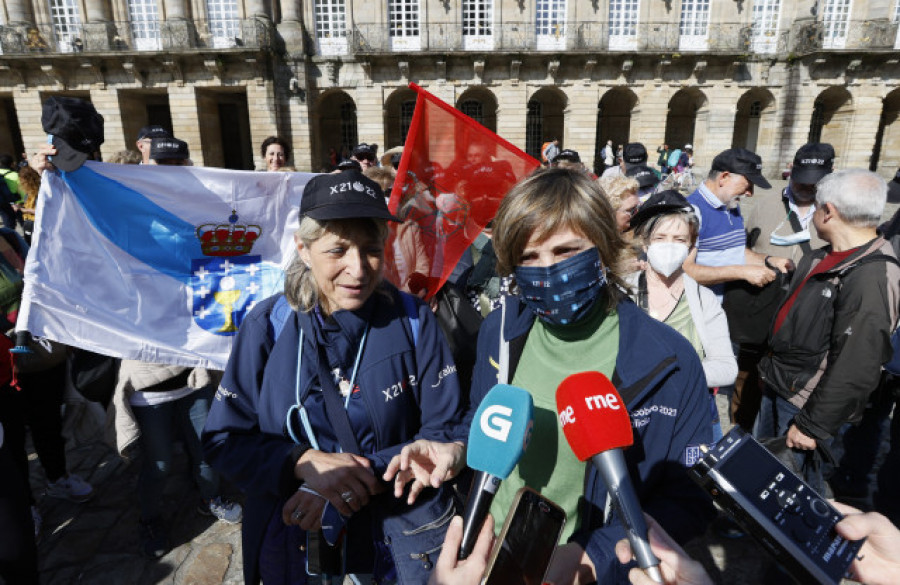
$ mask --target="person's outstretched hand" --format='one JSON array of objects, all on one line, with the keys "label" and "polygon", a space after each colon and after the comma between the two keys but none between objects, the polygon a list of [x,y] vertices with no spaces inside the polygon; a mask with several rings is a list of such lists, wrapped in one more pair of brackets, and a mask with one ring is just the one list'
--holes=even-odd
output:
[{"label": "person's outstretched hand", "polygon": [[[649,530],[649,543],[652,551],[660,561],[659,569],[666,585],[713,585],[713,582],[700,563],[690,558],[685,552],[659,525],[653,518],[645,514]],[[658,585],[642,569],[635,567],[629,571],[629,580],[634,585]],[[619,561],[625,564],[633,560],[633,554],[627,538],[617,542],[615,551]]]},{"label": "person's outstretched hand", "polygon": [[489,514],[480,532],[472,552],[465,560],[459,561],[458,556],[463,534],[463,522],[460,516],[454,517],[450,523],[440,555],[427,585],[480,585],[486,568],[494,537],[493,531],[494,525],[493,517]]},{"label": "person's outstretched hand", "polygon": [[849,572],[852,579],[870,585],[895,585],[900,583],[900,531],[887,517],[874,512],[864,513],[852,507],[836,502],[831,502],[834,507],[846,516],[835,527],[838,534],[849,540],[858,540],[866,538],[856,558],[851,565]]},{"label": "person's outstretched hand", "polygon": [[384,481],[394,481],[394,494],[397,498],[401,497],[407,483],[412,482],[407,502],[411,505],[422,490],[429,486],[436,488],[458,474],[465,464],[466,446],[460,442],[445,443],[423,439],[420,439],[403,447],[400,453],[392,458],[383,476]]}]

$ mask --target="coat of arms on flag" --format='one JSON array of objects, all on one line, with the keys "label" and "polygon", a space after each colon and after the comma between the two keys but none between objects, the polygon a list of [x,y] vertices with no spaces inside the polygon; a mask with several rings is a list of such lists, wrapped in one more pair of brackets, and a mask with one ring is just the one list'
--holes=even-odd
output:
[{"label": "coat of arms on flag", "polygon": [[195,322],[206,330],[221,335],[235,335],[243,317],[257,303],[257,296],[263,289],[260,280],[261,275],[260,256],[250,254],[254,243],[262,233],[260,226],[239,224],[237,212],[233,209],[227,223],[200,225],[196,231],[204,258],[192,258],[190,290],[192,297],[193,314]]}]

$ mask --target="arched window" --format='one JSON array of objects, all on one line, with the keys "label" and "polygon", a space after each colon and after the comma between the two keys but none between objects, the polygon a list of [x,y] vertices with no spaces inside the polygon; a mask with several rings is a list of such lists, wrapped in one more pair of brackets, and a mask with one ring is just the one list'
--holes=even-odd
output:
[{"label": "arched window", "polygon": [[342,146],[351,151],[358,143],[356,105],[352,102],[348,101],[341,105],[340,114],[341,140]]},{"label": "arched window", "polygon": [[480,124],[484,125],[484,110],[482,102],[473,99],[469,99],[461,103],[459,108],[462,113],[468,116]]},{"label": "arched window", "polygon": [[810,125],[810,129],[808,137],[808,142],[813,143],[817,143],[821,141],[822,130],[824,125],[824,105],[820,100],[815,103]]},{"label": "arched window", "polygon": [[412,120],[415,108],[416,100],[409,100],[402,102],[400,110],[400,135],[404,141],[408,133]]},{"label": "arched window", "polygon": [[543,139],[543,119],[542,104],[535,100],[528,102],[528,109],[526,119],[526,153],[540,160],[540,152]]}]

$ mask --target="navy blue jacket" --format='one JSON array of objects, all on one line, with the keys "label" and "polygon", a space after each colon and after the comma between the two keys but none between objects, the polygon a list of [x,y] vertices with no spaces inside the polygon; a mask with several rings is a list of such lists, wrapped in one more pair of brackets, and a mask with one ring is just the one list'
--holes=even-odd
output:
[{"label": "navy blue jacket", "polygon": [[[314,433],[322,451],[337,452],[337,443],[326,416],[317,378],[317,353],[313,341],[323,328],[314,324],[315,314],[292,311],[276,341],[269,317],[277,296],[259,303],[243,321],[203,433],[204,452],[208,462],[248,494],[243,520],[245,583],[258,583],[258,555],[268,522],[299,485],[292,472],[300,451],[286,431],[286,413],[294,403],[299,331],[304,332],[301,396],[312,385],[305,403]],[[327,355],[351,369],[367,320],[370,328],[359,366],[357,381],[360,391],[352,393],[348,413],[362,452],[379,478],[390,460],[406,444],[418,438],[445,441],[465,439],[466,433],[461,421],[464,403],[452,357],[436,321],[429,308],[417,300],[419,327],[415,346],[407,313],[396,289],[386,284],[383,291],[376,291],[360,310],[334,312]],[[450,499],[437,496],[443,489],[426,496],[413,509],[397,502],[389,492],[375,497],[368,506],[376,516],[392,515],[415,528],[445,515],[446,509],[436,510]],[[294,425],[294,433],[308,442],[300,424]]]},{"label": "navy blue jacket", "polygon": [[[715,514],[711,500],[687,475],[685,467],[696,462],[699,455],[699,445],[712,443],[712,429],[709,417],[709,395],[700,359],[691,344],[673,329],[650,318],[629,299],[618,302],[619,346],[613,378],[630,414],[634,431],[634,445],[623,451],[634,486],[644,511],[652,516],[680,543],[703,533]],[[587,553],[596,567],[597,583],[628,583],[626,566],[619,563],[614,552],[615,543],[626,535],[615,515],[604,525],[607,488],[593,465],[587,465],[581,527],[572,537]],[[473,410],[498,380],[500,310],[495,310],[485,319],[478,338],[478,356],[473,377],[471,404]],[[534,320],[534,314],[515,296],[507,299],[507,309],[504,338],[510,341],[510,379]],[[467,416],[468,423],[475,414],[472,409]]]}]

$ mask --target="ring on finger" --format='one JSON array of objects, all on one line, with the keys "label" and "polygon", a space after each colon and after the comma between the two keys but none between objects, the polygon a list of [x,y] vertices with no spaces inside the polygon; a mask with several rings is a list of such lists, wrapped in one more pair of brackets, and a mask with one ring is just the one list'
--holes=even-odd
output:
[{"label": "ring on finger", "polygon": [[342,500],[347,503],[351,502],[353,500],[354,496],[353,492],[349,490],[345,491],[341,494],[341,496]]},{"label": "ring on finger", "polygon": [[302,511],[299,507],[292,513],[292,519],[296,521],[297,521],[301,520],[305,513],[306,512]]}]

